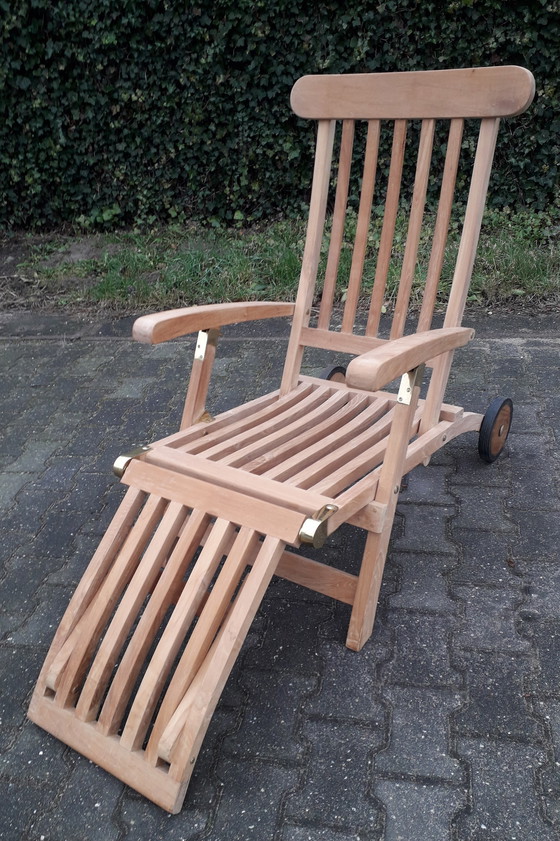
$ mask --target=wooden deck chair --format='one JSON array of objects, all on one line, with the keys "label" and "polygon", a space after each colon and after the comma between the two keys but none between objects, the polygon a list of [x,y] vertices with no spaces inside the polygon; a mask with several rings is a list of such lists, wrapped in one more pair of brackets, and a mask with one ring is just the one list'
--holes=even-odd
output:
[{"label": "wooden deck chair", "polygon": [[[293,87],[292,104],[297,115],[319,121],[307,236],[296,303],[235,303],[188,308],[138,318],[133,337],[154,344],[200,330],[180,431],[117,460],[116,468],[129,489],[63,616],[28,710],[32,720],[170,812],[179,812],[210,718],[272,576],[282,576],[352,606],[346,645],[358,651],[370,636],[402,476],[453,438],[467,431],[480,430],[480,454],[491,462],[503,448],[511,417],[511,401],[497,401],[485,416],[442,402],[454,351],[472,338],[472,330],[460,326],[475,254],[500,117],[522,113],[533,99],[534,85],[532,74],[518,66],[419,72],[303,77]],[[230,323],[294,315],[280,389],[211,419],[204,406],[220,327]],[[478,137],[458,253],[443,328],[431,329],[453,201],[465,119],[477,124]],[[303,557],[288,548],[310,543],[318,546],[345,521],[368,531],[359,575],[355,576]],[[410,334],[404,336],[429,183],[437,176],[439,200],[420,310]],[[408,233],[388,338],[378,336],[397,215],[407,204]],[[302,356],[308,346],[352,355],[346,375],[323,379],[300,375]],[[343,313],[333,309],[343,241],[353,215],[357,221]],[[369,306],[364,318],[358,317],[364,297],[362,274],[373,218],[381,228]],[[401,182],[410,155],[415,156],[413,185],[408,203]],[[446,149],[445,163],[434,176],[432,162],[435,135]],[[356,212],[349,212],[349,184],[362,183]],[[327,230],[331,237],[323,276],[317,274]],[[390,165],[378,168],[379,151],[389,137]],[[419,395],[426,364],[432,371],[424,398]],[[329,193],[334,148],[336,189]],[[314,302],[322,287],[320,310],[312,317]],[[386,387],[400,377],[400,387]],[[324,225],[330,207],[333,221]]]}]

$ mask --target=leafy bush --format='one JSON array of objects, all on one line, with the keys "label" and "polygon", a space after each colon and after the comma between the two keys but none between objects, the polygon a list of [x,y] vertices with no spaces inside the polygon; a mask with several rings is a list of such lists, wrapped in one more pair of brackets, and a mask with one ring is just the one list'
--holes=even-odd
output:
[{"label": "leafy bush", "polygon": [[100,228],[187,218],[230,223],[297,213],[307,198],[314,132],[289,112],[289,92],[295,80],[304,73],[401,70],[516,63],[530,67],[537,80],[537,98],[528,114],[505,122],[498,146],[492,194],[494,204],[514,208],[523,203],[539,211],[557,201],[560,124],[559,62],[560,20],[553,0],[517,0],[506,5],[499,0],[401,0],[307,3],[296,0],[221,0],[199,4],[153,0],[0,0],[0,224],[5,227],[54,228],[66,222]]}]

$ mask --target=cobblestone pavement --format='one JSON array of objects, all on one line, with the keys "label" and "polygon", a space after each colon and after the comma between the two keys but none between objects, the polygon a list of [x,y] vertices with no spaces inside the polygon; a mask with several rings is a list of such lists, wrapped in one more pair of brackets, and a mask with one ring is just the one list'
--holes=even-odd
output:
[{"label": "cobblestone pavement", "polygon": [[[271,585],[229,681],[206,738],[182,812],[173,818],[24,719],[30,694],[57,622],[122,493],[110,470],[113,458],[130,444],[152,440],[176,429],[193,343],[189,340],[148,348],[128,340],[129,324],[96,324],[22,314],[0,320],[1,385],[0,504],[2,519],[0,602],[1,762],[0,837],[9,841],[119,841],[123,839],[241,841],[375,841],[550,841],[560,838],[560,689],[557,674],[560,638],[559,356],[558,319],[483,319],[473,346],[458,353],[447,399],[481,412],[496,394],[510,395],[515,401],[514,425],[506,453],[491,467],[478,460],[475,435],[462,436],[436,455],[430,467],[414,470],[401,496],[373,639],[357,654],[343,647],[349,608],[277,579]],[[277,385],[287,328],[275,322],[270,326],[229,330],[221,340],[212,391],[215,412]],[[326,558],[353,571],[363,538],[355,529],[343,528],[326,545]],[[306,363],[311,372],[326,361],[315,351]]]}]

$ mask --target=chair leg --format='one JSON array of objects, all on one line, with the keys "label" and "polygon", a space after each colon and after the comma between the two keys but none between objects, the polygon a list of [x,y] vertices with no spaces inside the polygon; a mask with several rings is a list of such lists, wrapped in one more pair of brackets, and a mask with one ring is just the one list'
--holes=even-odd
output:
[{"label": "chair leg", "polygon": [[371,636],[373,628],[391,531],[392,521],[379,533],[368,532],[347,635],[346,646],[352,650],[359,651]]}]

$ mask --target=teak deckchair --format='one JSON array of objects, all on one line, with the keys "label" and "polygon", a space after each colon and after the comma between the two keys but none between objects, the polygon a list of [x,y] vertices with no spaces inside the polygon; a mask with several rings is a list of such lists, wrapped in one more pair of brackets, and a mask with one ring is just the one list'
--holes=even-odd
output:
[{"label": "teak deckchair", "polygon": [[[496,400],[484,416],[442,402],[454,351],[472,339],[472,330],[460,326],[475,254],[500,116],[517,115],[529,106],[535,89],[532,75],[521,67],[503,67],[418,72],[304,77],[293,86],[292,105],[298,116],[319,120],[307,236],[296,303],[234,303],[185,308],[137,319],[133,337],[154,344],[200,330],[180,431],[117,460],[116,469],[129,489],[61,620],[28,710],[32,720],[170,812],[179,812],[210,718],[272,576],[281,576],[352,606],[346,646],[359,651],[370,635],[402,476],[463,432],[478,430],[480,456],[492,462],[503,448],[511,419],[511,400]],[[220,327],[230,323],[293,315],[293,322],[280,389],[211,419],[204,406]],[[476,121],[479,128],[461,237],[443,328],[431,329],[445,253],[465,119]],[[354,576],[285,549],[307,543],[318,546],[345,521],[368,531],[359,575]],[[412,333],[404,336],[430,179],[437,178],[439,200],[419,315]],[[408,207],[408,230],[388,339],[378,337],[398,210]],[[346,370],[329,380],[300,375],[304,348],[321,348],[354,356]],[[339,326],[333,307],[343,240],[353,217],[357,221],[345,300]],[[380,232],[369,310],[361,320],[362,276],[373,216],[379,220]],[[329,206],[333,209],[319,315],[311,317]],[[360,148],[363,152],[357,213],[349,212],[351,177]],[[409,202],[400,186],[407,150],[415,154],[415,174]],[[337,148],[336,187],[330,202],[331,165],[338,121],[343,126]],[[434,175],[431,148],[443,129],[438,145],[446,147],[445,162]],[[386,135],[392,144],[389,167],[378,167],[378,152]],[[425,397],[419,398],[426,364],[432,369]],[[385,196],[384,208],[374,189],[378,168]],[[400,376],[398,391],[384,390]]]}]

